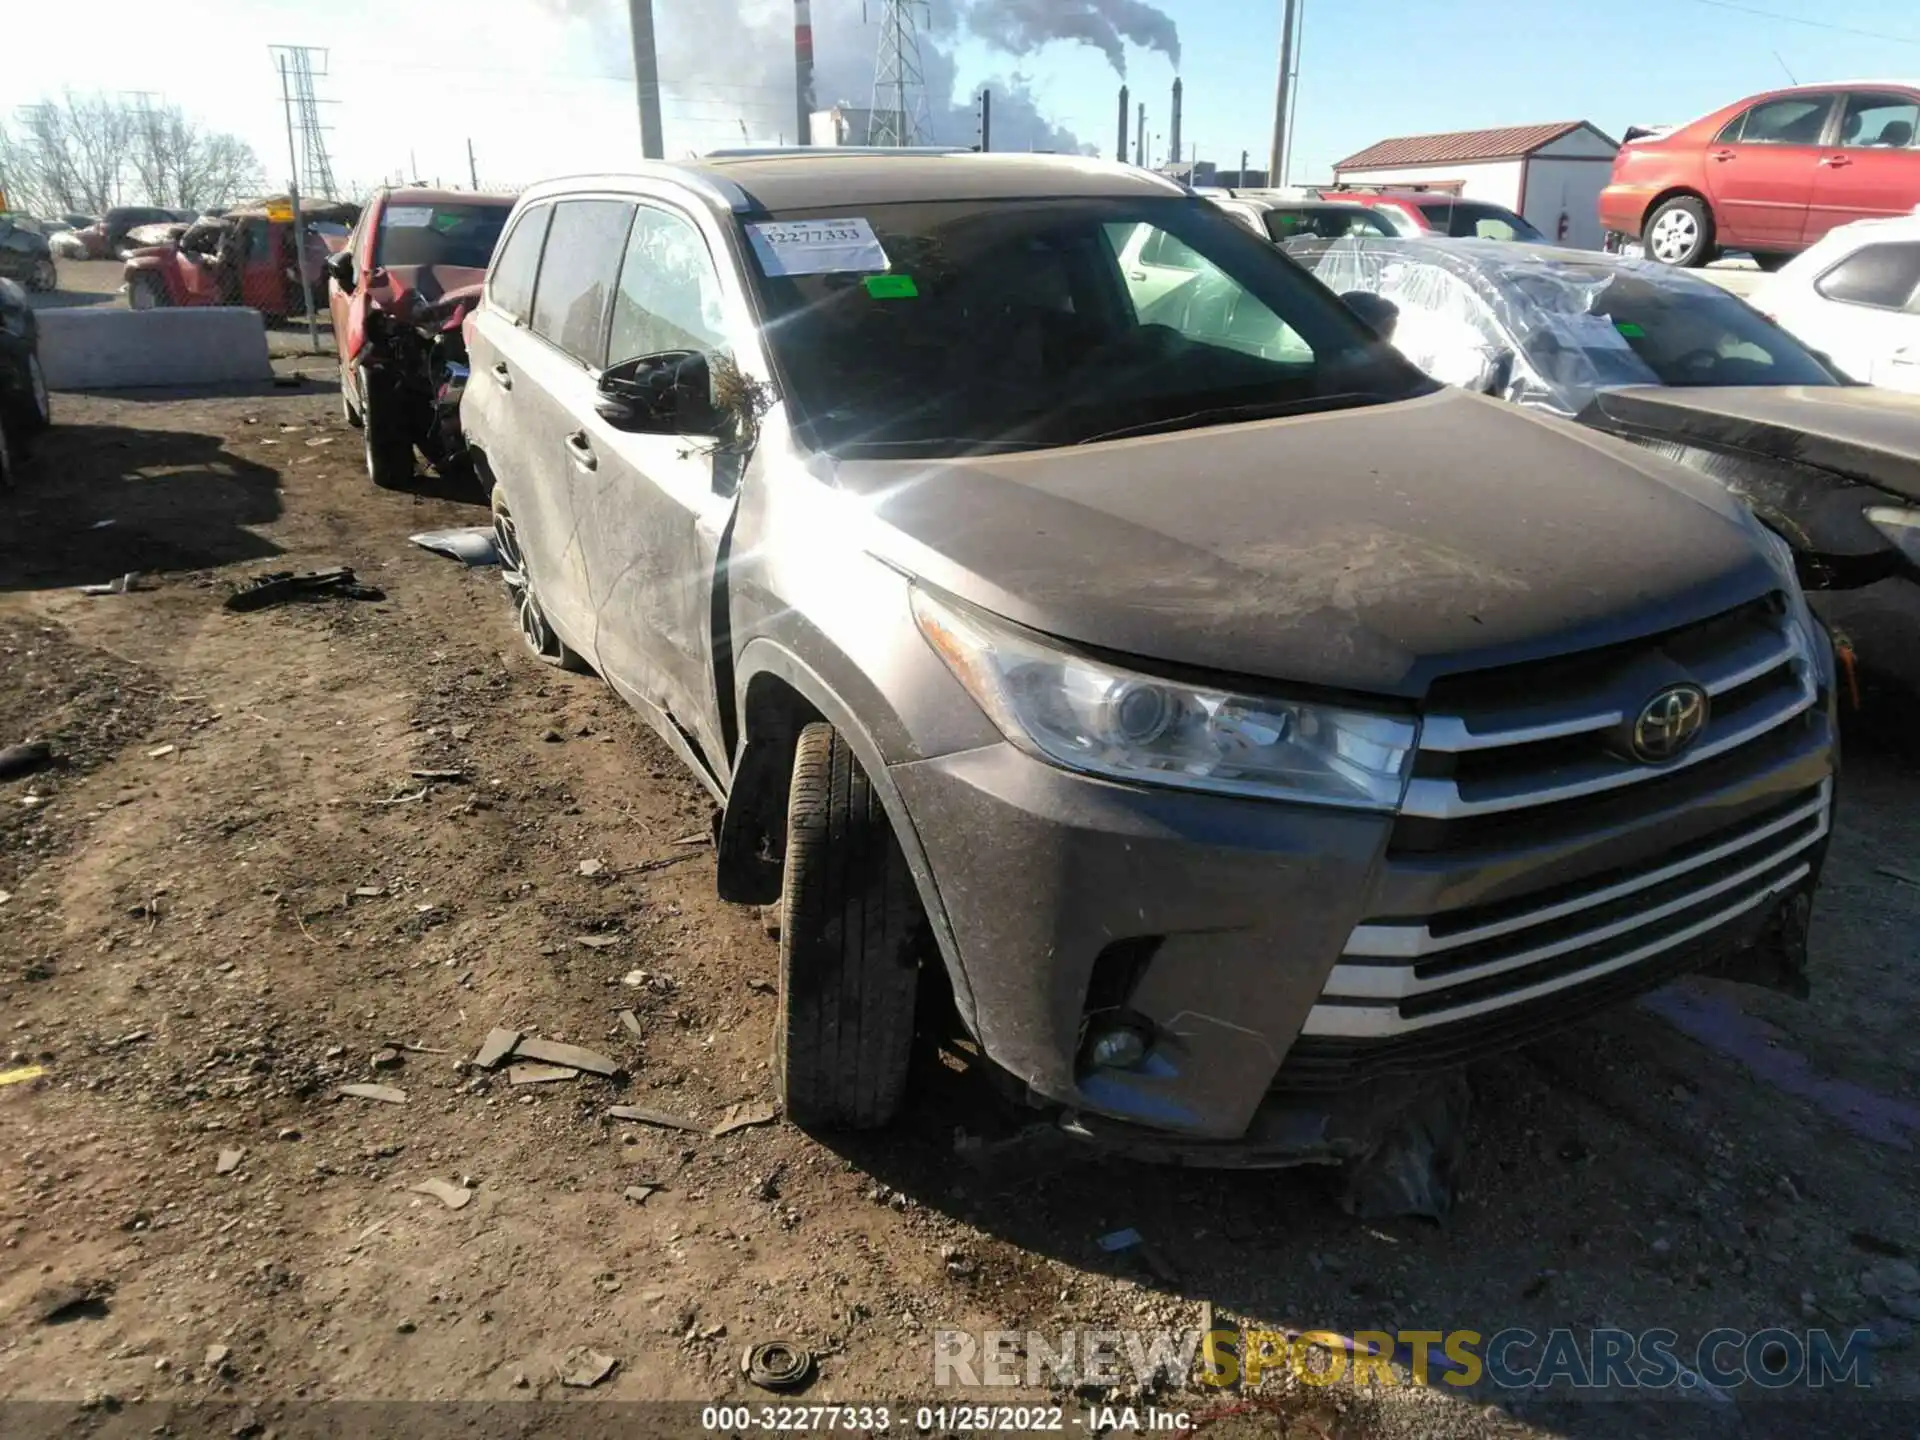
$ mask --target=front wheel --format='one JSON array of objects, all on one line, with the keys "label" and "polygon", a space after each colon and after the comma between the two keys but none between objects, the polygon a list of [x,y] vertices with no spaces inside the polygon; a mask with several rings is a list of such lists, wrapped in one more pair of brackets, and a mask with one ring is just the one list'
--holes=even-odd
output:
[{"label": "front wheel", "polygon": [[341,397],[342,417],[346,424],[355,429],[362,428],[363,420],[360,412],[353,402],[353,382],[351,374],[343,363],[340,368],[339,388]]},{"label": "front wheel", "polygon": [[501,487],[495,484],[492,494],[494,540],[502,578],[514,608],[516,623],[526,648],[539,660],[560,669],[584,673],[590,669],[584,659],[561,640],[546,617],[519,538],[517,526]]},{"label": "front wheel", "polygon": [[128,304],[132,310],[149,310],[167,307],[170,300],[163,283],[154,275],[147,273],[137,274],[129,283]]},{"label": "front wheel", "polygon": [[392,488],[406,485],[414,476],[414,449],[411,437],[404,426],[405,408],[390,397],[378,396],[376,384],[370,384],[363,399],[362,427],[365,462],[368,476],[377,487]]},{"label": "front wheel", "polygon": [[1679,196],[1664,202],[1649,216],[1644,233],[1646,254],[1661,263],[1681,268],[1694,268],[1706,263],[1714,257],[1714,228],[1711,214],[1703,201],[1693,196]]},{"label": "front wheel", "polygon": [[38,354],[30,354],[27,360],[28,381],[28,406],[25,413],[25,423],[30,434],[48,429],[52,422],[50,395]]},{"label": "front wheel", "polygon": [[871,1129],[889,1124],[903,1105],[910,1069],[920,957],[926,947],[924,915],[901,848],[870,780],[839,733],[824,722],[803,729],[795,756],[789,800],[784,880],[780,909],[780,978],[774,1069],[787,1117],[803,1128]]}]

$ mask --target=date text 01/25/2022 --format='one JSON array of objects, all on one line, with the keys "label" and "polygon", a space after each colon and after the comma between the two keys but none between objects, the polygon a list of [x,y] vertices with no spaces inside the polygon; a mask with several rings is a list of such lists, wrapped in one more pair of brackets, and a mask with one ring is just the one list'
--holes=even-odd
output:
[{"label": "date text 01/25/2022", "polygon": [[895,1414],[893,1407],[870,1405],[724,1405],[703,1407],[701,1418],[703,1430],[728,1434],[834,1432],[856,1435],[882,1434],[893,1429],[897,1420],[902,1428],[924,1433],[1004,1433],[1077,1432],[1095,1435],[1118,1433],[1183,1433],[1193,1428],[1193,1417],[1184,1411],[1157,1407],[1095,1406],[1077,1409],[1048,1405],[962,1405],[921,1406]]}]

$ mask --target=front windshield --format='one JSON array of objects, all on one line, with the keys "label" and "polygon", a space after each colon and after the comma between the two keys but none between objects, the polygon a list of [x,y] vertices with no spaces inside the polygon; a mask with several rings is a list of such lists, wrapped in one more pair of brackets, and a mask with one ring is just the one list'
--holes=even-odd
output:
[{"label": "front windshield", "polygon": [[1626,344],[1663,384],[1675,386],[1782,385],[1826,386],[1839,383],[1835,376],[1796,339],[1742,301],[1705,281],[1674,285],[1669,276],[1647,277],[1624,270],[1616,273],[1592,305],[1592,313],[1606,316]]},{"label": "front windshield", "polygon": [[414,203],[393,199],[383,207],[373,263],[382,266],[441,265],[485,270],[492,259],[493,251],[512,208],[509,203]]},{"label": "front windshield", "polygon": [[951,454],[995,446],[1072,444],[1130,427],[1193,424],[1399,398],[1424,391],[1428,383],[1298,267],[1205,200],[1171,199],[1007,199],[860,205],[784,213],[749,225],[749,240],[789,221],[842,221],[835,234],[869,226],[875,245],[827,273],[755,274],[770,343],[801,435],[820,448]]},{"label": "front windshield", "polygon": [[1397,233],[1389,221],[1374,210],[1358,206],[1303,206],[1295,208],[1278,208],[1267,210],[1265,217],[1266,229],[1271,239],[1278,242],[1300,237],[1334,239],[1352,235],[1392,235]]}]

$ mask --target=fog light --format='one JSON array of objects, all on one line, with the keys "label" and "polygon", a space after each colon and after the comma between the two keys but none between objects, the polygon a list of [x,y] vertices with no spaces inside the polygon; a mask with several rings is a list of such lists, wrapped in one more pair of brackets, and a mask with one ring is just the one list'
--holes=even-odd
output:
[{"label": "fog light", "polygon": [[1129,1025],[1117,1025],[1094,1032],[1090,1038],[1087,1049],[1089,1064],[1095,1068],[1132,1068],[1145,1059],[1149,1045],[1148,1036],[1139,1028]]}]

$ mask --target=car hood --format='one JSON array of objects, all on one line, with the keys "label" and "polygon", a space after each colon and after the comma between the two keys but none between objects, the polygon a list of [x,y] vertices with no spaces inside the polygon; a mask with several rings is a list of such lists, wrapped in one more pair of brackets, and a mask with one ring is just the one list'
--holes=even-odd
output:
[{"label": "car hood", "polygon": [[1415,699],[1441,674],[1539,659],[1661,631],[1730,608],[1785,582],[1755,541],[1756,528],[1721,487],[1638,447],[1544,416],[1454,390],[1400,403],[1040,451],[933,461],[839,461],[834,477],[869,525],[869,546],[881,559],[990,611],[1068,641],[1178,666]]},{"label": "car hood", "polygon": [[1586,423],[1619,433],[1760,456],[1821,469],[1920,501],[1920,399],[1868,386],[1825,387],[1636,387],[1600,393],[1580,416]]}]

